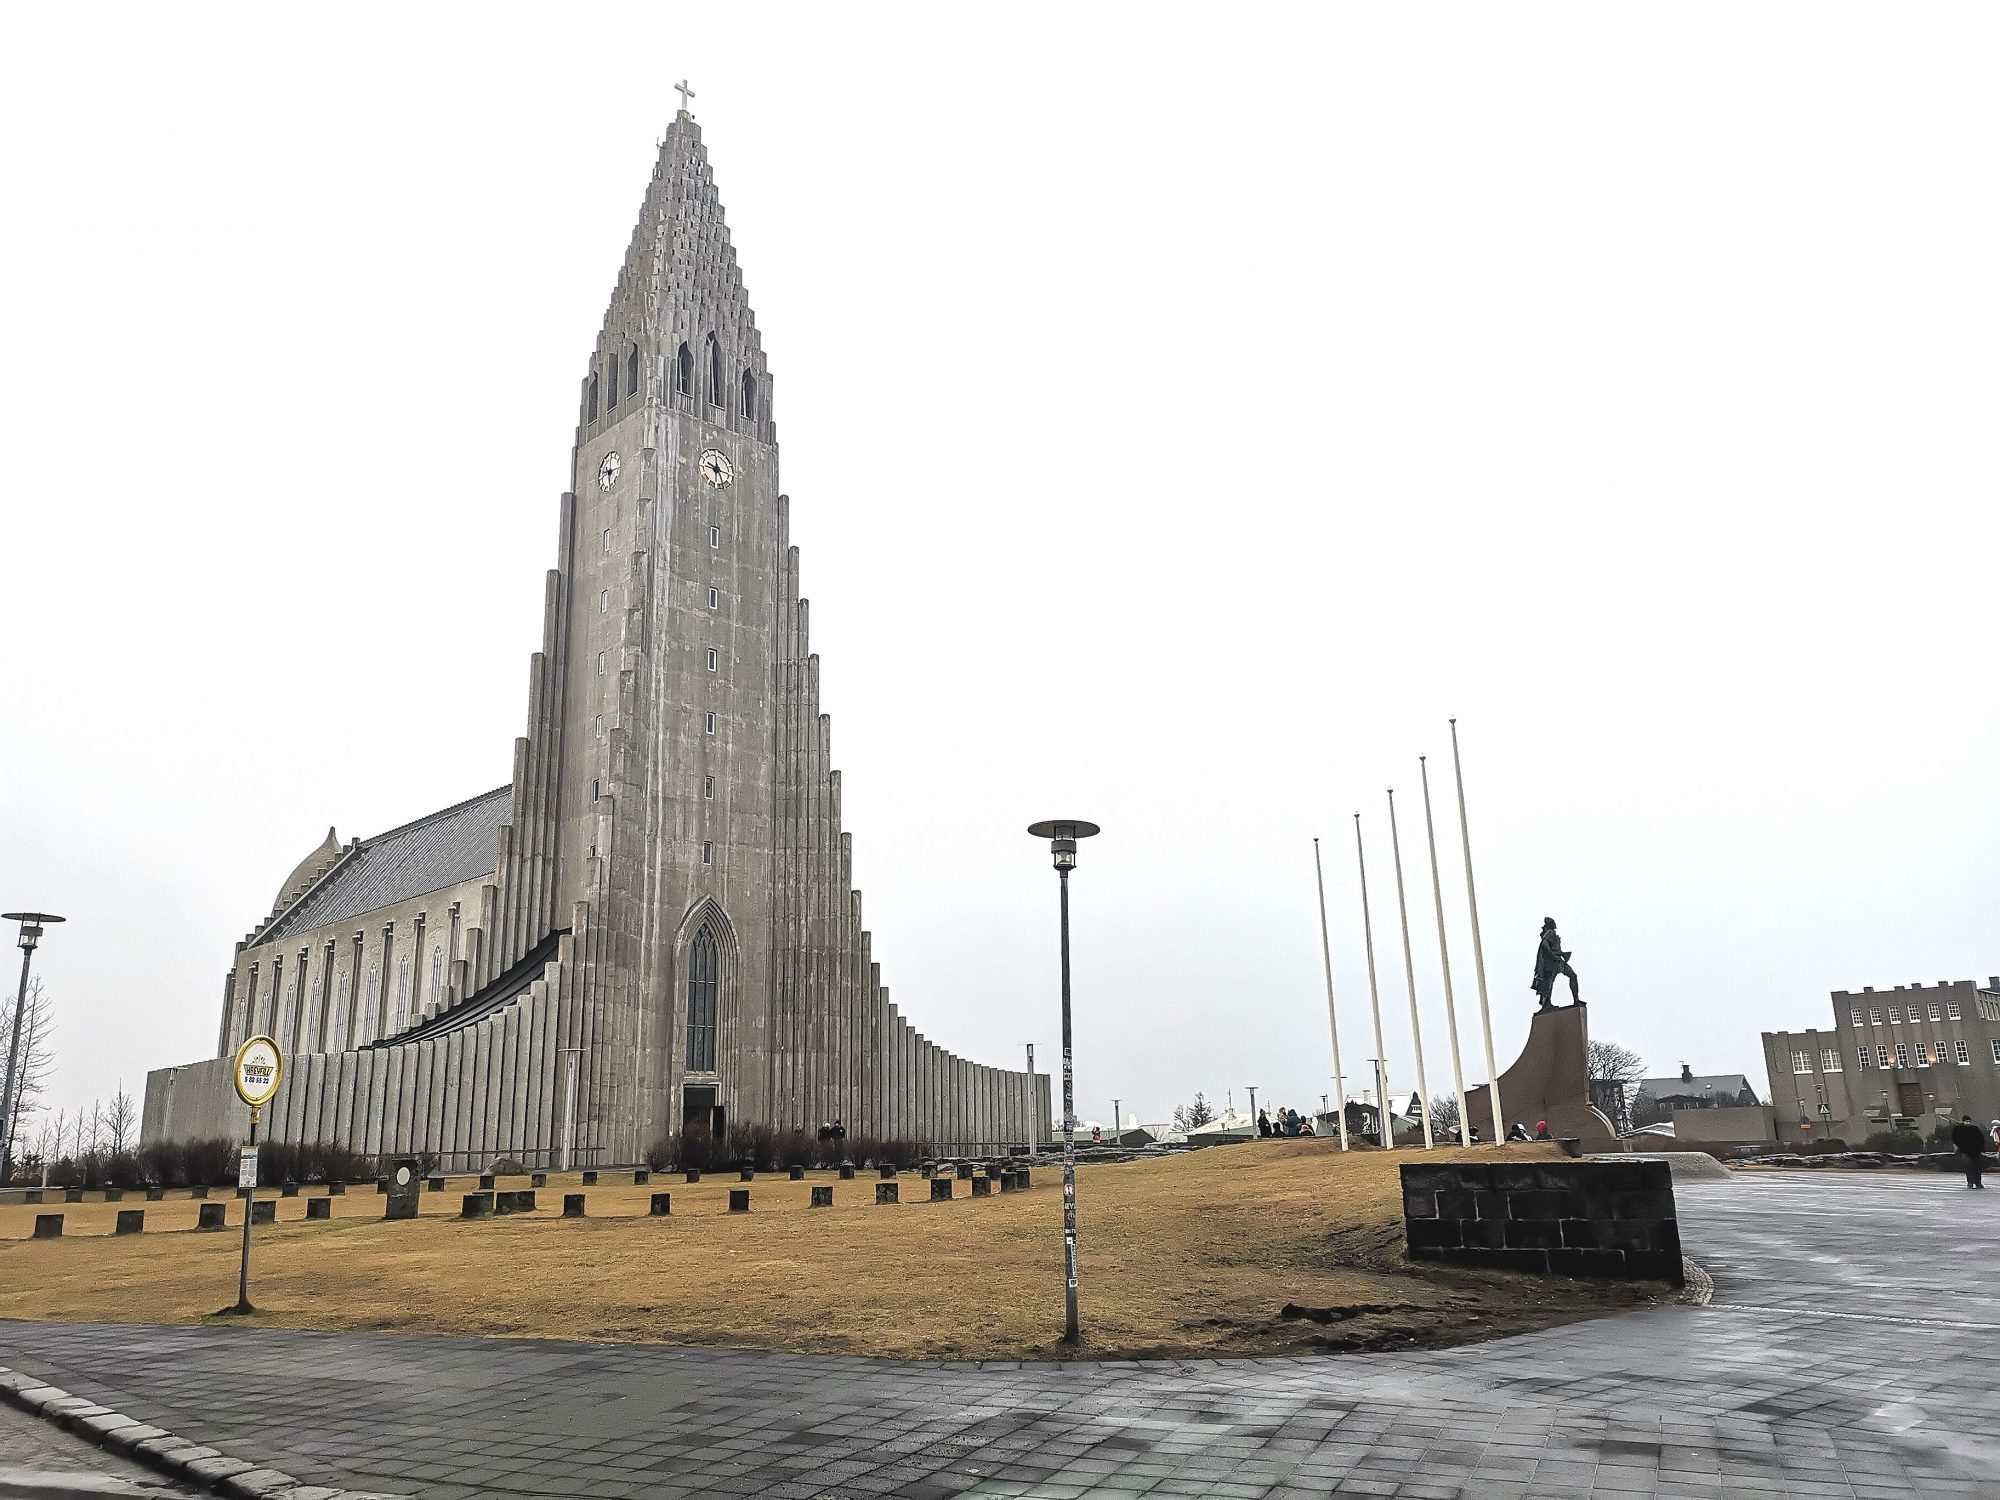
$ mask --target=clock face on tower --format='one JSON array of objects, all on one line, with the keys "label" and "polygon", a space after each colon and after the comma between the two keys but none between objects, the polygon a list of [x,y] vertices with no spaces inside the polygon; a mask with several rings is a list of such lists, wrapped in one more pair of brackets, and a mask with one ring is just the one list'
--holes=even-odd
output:
[{"label": "clock face on tower", "polygon": [[614,451],[607,454],[601,463],[598,473],[598,481],[602,490],[609,491],[615,484],[622,465],[622,461],[618,452]]},{"label": "clock face on tower", "polygon": [[727,456],[718,450],[711,449],[701,452],[698,461],[699,472],[710,486],[719,490],[727,487],[734,478],[733,466]]}]

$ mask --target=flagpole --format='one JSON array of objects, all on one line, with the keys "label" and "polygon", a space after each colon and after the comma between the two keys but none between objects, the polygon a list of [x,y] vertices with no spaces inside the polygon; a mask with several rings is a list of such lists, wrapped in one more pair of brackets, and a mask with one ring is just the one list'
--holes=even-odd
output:
[{"label": "flagpole", "polygon": [[1394,1149],[1394,1139],[1387,1093],[1386,1053],[1384,1049],[1375,960],[1372,939],[1372,924],[1370,918],[1361,830],[1361,816],[1358,811],[1354,816],[1364,924],[1364,933],[1377,1064],[1377,1084],[1378,1132],[1383,1150]]},{"label": "flagpole", "polygon": [[1426,757],[1420,756],[1420,775],[1422,780],[1428,850],[1433,888],[1455,1095],[1457,1099],[1461,1144],[1470,1144],[1471,1125],[1463,1080],[1459,1038],[1457,1031],[1445,918],[1442,905],[1441,884],[1428,782]]},{"label": "flagpole", "polygon": [[1462,770],[1454,716],[1450,721],[1458,802],[1475,960],[1475,967],[1485,1054],[1488,1073],[1495,1142],[1506,1138],[1497,1068],[1495,1062],[1488,996],[1474,883]]},{"label": "flagpole", "polygon": [[1345,1111],[1345,1089],[1334,1001],[1334,993],[1319,841],[1316,836],[1313,840],[1320,923],[1322,932],[1322,946],[1334,1070],[1335,1092],[1342,1101],[1336,1112],[1341,1148],[1344,1152],[1350,1148]]},{"label": "flagpole", "polygon": [[1401,935],[1406,976],[1425,1149],[1432,1149],[1435,1145],[1415,986],[1404,879],[1393,793],[1392,788],[1387,792]]}]

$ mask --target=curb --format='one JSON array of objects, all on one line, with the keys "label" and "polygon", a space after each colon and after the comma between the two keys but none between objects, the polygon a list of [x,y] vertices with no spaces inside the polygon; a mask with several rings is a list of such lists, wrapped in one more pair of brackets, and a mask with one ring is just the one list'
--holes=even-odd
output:
[{"label": "curb", "polygon": [[1675,1300],[1682,1305],[1705,1307],[1711,1304],[1715,1289],[1712,1277],[1698,1264],[1691,1259],[1683,1256],[1684,1287]]},{"label": "curb", "polygon": [[238,1500],[412,1500],[407,1496],[303,1484],[283,1471],[242,1461],[134,1419],[22,1373],[0,1365],[0,1401],[182,1482]]}]

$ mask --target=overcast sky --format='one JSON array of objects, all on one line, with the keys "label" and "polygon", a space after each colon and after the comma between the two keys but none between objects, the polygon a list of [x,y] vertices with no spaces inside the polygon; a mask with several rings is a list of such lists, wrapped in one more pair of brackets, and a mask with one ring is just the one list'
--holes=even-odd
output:
[{"label": "overcast sky", "polygon": [[0,902],[65,913],[38,960],[61,1018],[52,1102],[72,1105],[212,1051],[230,953],[327,828],[367,836],[504,782],[521,728],[581,378],[681,76],[688,78],[764,343],[866,915],[895,1000],[935,1040],[976,1060],[1056,1062],[1055,878],[1024,825],[1054,815],[1100,821],[1074,880],[1079,1113],[1159,1118],[1197,1091],[1306,1106],[1331,1087],[1310,840],[1323,838],[1343,1048],[1358,1090],[1372,1041],[1351,814],[1363,812],[1391,1085],[1414,1082],[1383,793],[1397,788],[1431,1090],[1450,1086],[1416,757],[1430,754],[1467,1071],[1482,1070],[1446,718],[1460,716],[1496,1045],[1505,1066],[1526,1036],[1536,929],[1556,915],[1602,1036],[1632,1045],[1654,1069],[1763,1074],[1757,1032],[1827,1023],[1829,990],[2000,973],[1996,228],[1996,15],[1990,6],[944,7],[14,6],[0,20],[6,233],[0,237],[0,630]]}]

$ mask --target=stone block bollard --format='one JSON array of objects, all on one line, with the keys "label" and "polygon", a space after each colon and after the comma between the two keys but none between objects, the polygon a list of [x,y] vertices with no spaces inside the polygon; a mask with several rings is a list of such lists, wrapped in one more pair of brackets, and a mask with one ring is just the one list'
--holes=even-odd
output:
[{"label": "stone block bollard", "polygon": [[485,1191],[493,1191],[496,1186],[496,1175],[490,1171],[479,1175],[478,1182],[479,1189]]},{"label": "stone block bollard", "polygon": [[687,1183],[692,1184],[698,1183],[701,1179],[701,1173],[700,1169],[687,1169],[684,1174],[684,1178]]},{"label": "stone block bollard", "polygon": [[788,1179],[792,1181],[802,1181],[805,1177],[805,1168],[800,1165],[793,1165],[788,1170]]},{"label": "stone block bollard", "polygon": [[43,1213],[35,1216],[33,1238],[41,1239],[61,1237],[63,1233],[64,1217],[63,1213]]},{"label": "stone block bollard", "polygon": [[122,1201],[124,1190],[118,1187],[106,1187],[103,1191],[103,1202],[112,1203]]},{"label": "stone block bollard", "polygon": [[878,1178],[882,1180],[893,1180],[897,1175],[897,1168],[889,1164],[879,1164],[878,1169]]},{"label": "stone block bollard", "polygon": [[71,1188],[64,1191],[64,1203],[81,1203],[83,1199],[83,1190]]},{"label": "stone block bollard", "polygon": [[533,1212],[537,1206],[536,1193],[531,1189],[523,1190],[503,1190],[495,1194],[495,1212],[502,1214]]},{"label": "stone block bollard", "polygon": [[955,1164],[956,1178],[968,1180],[974,1177],[975,1170],[974,1163],[967,1161],[961,1161]]},{"label": "stone block bollard", "polygon": [[739,1168],[739,1181],[748,1183],[754,1181],[755,1171],[752,1167],[747,1166]]},{"label": "stone block bollard", "polygon": [[190,1185],[190,1195],[192,1199],[202,1200],[207,1198],[209,1191],[209,1185],[204,1183],[198,1183]]},{"label": "stone block bollard", "polygon": [[585,1216],[585,1194],[580,1193],[566,1193],[563,1198],[562,1216],[566,1218],[579,1218]]},{"label": "stone block bollard", "polygon": [[587,1188],[597,1186],[599,1175],[596,1170],[585,1170],[582,1174],[582,1185]]},{"label": "stone block bollard", "polygon": [[23,1201],[28,1204],[40,1204],[44,1202],[44,1192],[40,1189],[32,1189],[25,1192]]},{"label": "stone block bollard", "polygon": [[954,1198],[955,1178],[941,1176],[930,1180],[930,1201],[950,1201]]},{"label": "stone block bollard", "polygon": [[428,1177],[425,1184],[427,1192],[436,1193],[444,1191],[446,1187],[446,1177],[434,1174]]},{"label": "stone block bollard", "polygon": [[729,1191],[728,1211],[732,1213],[746,1212],[750,1211],[750,1190],[737,1188]]},{"label": "stone block bollard", "polygon": [[1025,1191],[1030,1189],[1032,1184],[1030,1168],[1023,1167],[1016,1170],[1015,1175],[1018,1190]]},{"label": "stone block bollard", "polygon": [[327,1196],[345,1196],[347,1189],[347,1183],[338,1179],[327,1183]]},{"label": "stone block bollard", "polygon": [[197,1230],[220,1230],[226,1228],[226,1203],[218,1201],[206,1201],[199,1204]]},{"label": "stone block bollard", "polygon": [[252,1225],[267,1225],[276,1223],[277,1202],[271,1199],[256,1200],[252,1199]]},{"label": "stone block bollard", "polygon": [[298,1184],[294,1182],[287,1182],[281,1186],[281,1196],[287,1198],[294,1198],[298,1196],[299,1190]]},{"label": "stone block bollard", "polygon": [[306,1204],[306,1220],[311,1221],[325,1221],[330,1220],[331,1199],[327,1197],[317,1197],[308,1200]]},{"label": "stone block bollard", "polygon": [[475,1219],[489,1216],[493,1213],[495,1205],[493,1192],[487,1191],[475,1191],[463,1194],[460,1218],[465,1219]]},{"label": "stone block bollard", "polygon": [[531,1187],[540,1189],[547,1187],[547,1174],[544,1170],[531,1173]]},{"label": "stone block bollard", "polygon": [[1017,1190],[1016,1176],[1012,1171],[1000,1173],[999,1180],[999,1187],[1002,1194],[1009,1193]]},{"label": "stone block bollard", "polygon": [[671,1193],[667,1191],[657,1191],[651,1194],[649,1212],[650,1216],[671,1216]]},{"label": "stone block bollard", "polygon": [[879,1205],[892,1205],[899,1203],[899,1184],[894,1180],[877,1181],[875,1202]]},{"label": "stone block bollard", "polygon": [[145,1199],[149,1202],[163,1201],[165,1188],[155,1185],[145,1189]]},{"label": "stone block bollard", "polygon": [[815,1185],[810,1190],[810,1208],[825,1208],[833,1206],[833,1188],[829,1185]]},{"label": "stone block bollard", "polygon": [[375,1179],[376,1191],[379,1195],[388,1195],[390,1184],[387,1176],[379,1176]]},{"label": "stone block bollard", "polygon": [[851,1162],[842,1162],[838,1168],[838,1179],[844,1181],[854,1180],[856,1173],[855,1164]]},{"label": "stone block bollard", "polygon": [[114,1231],[115,1236],[141,1233],[144,1229],[145,1217],[145,1209],[122,1209],[117,1213]]},{"label": "stone block bollard", "polygon": [[971,1179],[971,1197],[991,1196],[992,1182],[990,1178],[982,1176]]},{"label": "stone block bollard", "polygon": [[650,1185],[650,1169],[634,1169],[633,1178],[634,1185]]}]

